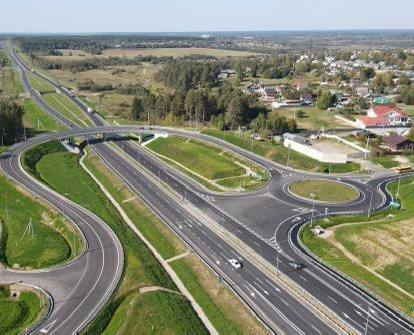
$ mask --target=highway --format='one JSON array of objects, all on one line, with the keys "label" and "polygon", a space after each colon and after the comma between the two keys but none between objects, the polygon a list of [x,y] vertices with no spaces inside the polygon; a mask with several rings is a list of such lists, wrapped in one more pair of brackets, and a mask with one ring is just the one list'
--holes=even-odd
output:
[{"label": "highway", "polygon": [[[123,157],[103,143],[92,144],[95,150],[121,179],[131,188],[212,267],[216,270],[265,322],[275,331],[279,329],[287,333],[325,334],[335,332],[328,322],[319,318],[300,301],[287,292],[253,264],[243,258],[244,268],[236,271],[228,263],[228,257],[243,257],[187,210],[173,197],[162,190],[167,185],[180,194],[185,194],[186,202],[193,204],[230,233],[248,245],[270,263],[275,263],[276,251],[280,247],[280,270],[292,280],[334,312],[356,331],[363,333],[365,329],[366,312],[370,303],[373,312],[367,333],[378,334],[387,334],[397,331],[401,334],[412,333],[412,325],[401,319],[391,310],[366,294],[360,289],[321,265],[304,253],[297,239],[297,232],[301,224],[309,219],[311,203],[293,198],[285,189],[287,183],[304,177],[321,178],[291,170],[217,139],[196,133],[151,126],[151,132],[164,132],[202,139],[236,152],[268,168],[272,175],[271,183],[261,192],[238,196],[219,196],[205,191],[140,148],[130,143],[115,142],[130,158]],[[383,179],[360,182],[357,177],[348,177],[345,181],[356,186],[361,191],[361,197],[355,203],[342,206],[325,206],[315,205],[316,213],[323,213],[327,207],[330,213],[367,210],[369,201],[374,209],[386,205],[390,200],[378,190],[389,177],[384,175]],[[73,129],[60,134],[44,135],[35,140],[43,141],[53,138],[71,137],[81,133],[91,137],[99,133],[141,133],[149,131],[138,127],[109,127],[98,129],[78,129],[66,119],[62,121]],[[59,120],[62,116],[47,105],[35,92],[31,92],[35,100]],[[137,163],[159,178],[159,184],[137,168]],[[288,263],[292,259],[303,264],[303,269],[294,272]],[[94,114],[89,114],[96,125],[103,126],[102,120]],[[31,89],[26,77],[26,89]],[[78,101],[78,105],[84,110],[85,106]]]}]

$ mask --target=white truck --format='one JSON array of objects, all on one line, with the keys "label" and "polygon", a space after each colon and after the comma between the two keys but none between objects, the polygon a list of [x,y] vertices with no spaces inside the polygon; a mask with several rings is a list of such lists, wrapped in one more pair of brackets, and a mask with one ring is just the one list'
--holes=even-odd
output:
[{"label": "white truck", "polygon": [[94,110],[90,107],[87,108],[88,113],[92,114],[93,112],[94,114]]}]

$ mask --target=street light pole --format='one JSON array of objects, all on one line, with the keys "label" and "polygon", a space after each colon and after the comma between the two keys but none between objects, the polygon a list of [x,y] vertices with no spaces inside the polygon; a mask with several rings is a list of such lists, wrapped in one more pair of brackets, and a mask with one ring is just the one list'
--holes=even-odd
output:
[{"label": "street light pole", "polygon": [[370,196],[370,201],[368,214],[368,218],[370,217],[372,205],[373,193],[374,192],[370,191],[371,195]]},{"label": "street light pole", "polygon": [[315,194],[313,193],[309,194],[311,195],[311,197],[313,200],[312,208],[311,217],[310,227],[312,228],[313,222],[314,211],[315,203]]}]

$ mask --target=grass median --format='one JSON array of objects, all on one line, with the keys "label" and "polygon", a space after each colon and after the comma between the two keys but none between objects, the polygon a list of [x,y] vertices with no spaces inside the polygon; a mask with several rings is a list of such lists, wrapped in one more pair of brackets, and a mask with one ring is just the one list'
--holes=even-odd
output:
[{"label": "grass median", "polygon": [[[122,280],[116,292],[97,317],[86,330],[85,334],[101,334],[115,326],[117,330],[116,324],[122,325],[122,329],[130,327],[136,322],[136,317],[126,317],[122,312],[123,308],[129,309],[125,302],[138,295],[140,300],[139,288],[150,286],[158,286],[176,291],[176,287],[166,272],[147,248],[126,225],[119,214],[88,174],[82,169],[78,163],[79,156],[67,152],[59,151],[48,154],[45,150],[37,150],[44,153],[36,165],[37,175],[54,189],[68,198],[80,204],[97,215],[107,223],[116,234],[123,245],[125,256],[125,266]],[[162,295],[157,298],[142,298],[142,300],[149,299],[153,305],[147,304],[135,304],[133,310],[134,315],[140,315],[150,309],[154,312],[153,318],[158,320],[159,324],[168,329],[168,333],[175,334],[191,333],[204,334],[208,332],[186,299],[181,298],[174,303],[169,304],[169,299],[166,295]],[[148,318],[142,318],[139,328],[142,333],[149,333],[153,332],[154,323]],[[158,293],[148,292],[144,295],[154,295]]]},{"label": "grass median", "polygon": [[[414,224],[414,178],[401,179],[399,192],[402,209],[389,209],[382,213],[377,213],[369,218],[365,216],[349,217],[339,217],[323,220],[315,223],[325,228],[325,232],[320,236],[316,236],[310,231],[309,227],[305,227],[301,236],[302,240],[309,249],[332,266],[337,268],[355,280],[361,283],[388,302],[407,314],[414,317]],[[392,194],[397,194],[398,180],[388,186]]]},{"label": "grass median", "polygon": [[169,136],[169,137],[156,139],[148,144],[147,148],[159,155],[162,159],[213,191],[236,190],[251,190],[262,186],[267,178],[266,171],[258,166],[236,155],[199,141],[176,136]]}]

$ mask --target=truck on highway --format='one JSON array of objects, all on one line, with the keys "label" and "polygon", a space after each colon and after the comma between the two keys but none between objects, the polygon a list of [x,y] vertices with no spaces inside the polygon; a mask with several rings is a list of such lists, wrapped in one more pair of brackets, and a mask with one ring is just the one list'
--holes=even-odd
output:
[{"label": "truck on highway", "polygon": [[88,113],[92,114],[93,112],[94,114],[94,110],[90,107],[87,108]]}]

